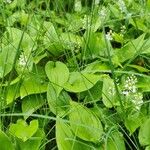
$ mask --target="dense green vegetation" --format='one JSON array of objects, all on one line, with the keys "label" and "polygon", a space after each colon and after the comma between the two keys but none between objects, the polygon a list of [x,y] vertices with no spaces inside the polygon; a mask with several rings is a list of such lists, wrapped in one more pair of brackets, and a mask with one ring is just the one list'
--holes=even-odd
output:
[{"label": "dense green vegetation", "polygon": [[0,150],[104,150],[150,150],[150,76],[150,0],[0,0]]}]

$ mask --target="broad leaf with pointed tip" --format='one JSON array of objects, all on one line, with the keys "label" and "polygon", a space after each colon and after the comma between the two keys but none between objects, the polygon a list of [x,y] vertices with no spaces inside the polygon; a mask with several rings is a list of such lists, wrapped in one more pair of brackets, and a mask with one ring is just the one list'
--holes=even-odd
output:
[{"label": "broad leaf with pointed tip", "polygon": [[36,133],[29,139],[26,141],[25,142],[18,139],[17,138],[17,143],[19,146],[21,150],[39,150],[40,149],[40,145],[41,145],[43,140],[45,137],[44,131],[42,129],[38,129]]},{"label": "broad leaf with pointed tip", "polygon": [[68,94],[67,92],[63,91],[61,91],[58,97],[54,86],[50,83],[49,83],[47,91],[47,98],[50,109],[55,115],[63,116],[68,111],[70,103],[71,98]]},{"label": "broad leaf with pointed tip", "polygon": [[0,150],[15,150],[13,146],[13,145],[8,137],[4,132],[0,130]]},{"label": "broad leaf with pointed tip", "polygon": [[17,51],[15,47],[14,47],[10,44],[8,45],[4,47],[3,46],[1,51],[0,49],[1,53],[0,51],[0,78],[2,78],[9,73],[12,69],[15,61],[16,53]]},{"label": "broad leaf with pointed tip", "polygon": [[43,95],[39,94],[40,95],[35,94],[37,95],[32,95],[24,97],[22,100],[22,112],[27,114],[29,114],[23,117],[26,119],[32,114],[32,113],[38,109],[47,102],[46,101],[46,100]]},{"label": "broad leaf with pointed tip", "polygon": [[150,126],[149,128],[150,122],[150,118],[146,120],[141,126],[139,132],[139,136],[138,134],[139,141],[142,146],[150,145]]},{"label": "broad leaf with pointed tip", "polygon": [[63,63],[59,61],[56,62],[50,61],[46,64],[45,69],[46,73],[49,80],[53,86],[55,90],[57,96],[58,96],[63,88],[64,85],[67,81],[69,77],[69,71],[66,65]]},{"label": "broad leaf with pointed tip", "polygon": [[26,141],[32,137],[36,132],[38,129],[38,120],[32,120],[29,125],[23,120],[22,119],[18,119],[16,124],[10,124],[9,132],[14,136],[15,136],[25,142]]},{"label": "broad leaf with pointed tip", "polygon": [[119,105],[119,103],[117,97],[116,91],[113,79],[112,79],[108,76],[104,76],[103,81],[102,97],[102,100],[105,106],[109,108],[113,107],[115,105]]},{"label": "broad leaf with pointed tip", "polygon": [[47,82],[45,80],[45,76],[44,76],[37,74],[33,74],[29,73],[31,74],[27,74],[23,79],[20,89],[20,94],[21,98],[25,97],[25,96],[33,94],[37,94],[41,93],[46,92],[47,88]]},{"label": "broad leaf with pointed tip", "polygon": [[87,90],[93,87],[97,82],[100,78],[100,76],[99,75],[84,73],[76,72],[72,72],[70,75],[69,80],[65,85],[65,90],[70,91],[68,92],[73,92],[77,93],[78,92],[82,92]]},{"label": "broad leaf with pointed tip", "polygon": [[72,131],[69,125],[64,121],[59,118],[57,118],[56,125],[56,137],[57,145],[59,150],[92,150],[96,148],[92,147],[91,143],[88,143],[82,140],[82,141],[78,139],[77,138]]},{"label": "broad leaf with pointed tip", "polygon": [[71,102],[71,109],[69,115],[70,125],[73,132],[76,136],[86,141],[97,142],[101,137],[103,132],[103,128],[101,122],[97,116],[87,108],[82,105],[75,102]]},{"label": "broad leaf with pointed tip", "polygon": [[108,138],[106,142],[108,143],[103,146],[105,148],[103,149],[112,150],[126,150],[124,141],[123,136],[119,131],[115,130],[111,132],[110,131]]}]

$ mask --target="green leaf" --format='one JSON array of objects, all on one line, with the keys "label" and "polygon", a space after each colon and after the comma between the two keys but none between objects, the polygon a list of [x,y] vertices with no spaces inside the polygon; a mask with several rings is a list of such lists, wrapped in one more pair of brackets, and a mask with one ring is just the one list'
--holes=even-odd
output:
[{"label": "green leaf", "polygon": [[102,63],[99,61],[94,61],[94,62],[87,65],[87,67],[81,72],[90,73],[97,73],[106,72],[110,71],[110,68],[108,64]]},{"label": "green leaf", "polygon": [[7,86],[6,90],[5,88],[6,96],[6,103],[7,105],[11,103],[17,98],[20,96],[19,90],[20,88],[20,84],[18,81],[17,83]]},{"label": "green leaf", "polygon": [[75,102],[71,102],[71,109],[69,115],[69,119],[71,128],[74,134],[78,137],[86,141],[97,142],[101,137],[103,132],[103,128],[101,123],[97,116],[87,108],[82,105]]},{"label": "green leaf", "polygon": [[28,95],[42,93],[47,91],[47,82],[45,80],[45,76],[44,76],[37,74],[32,74],[30,73],[26,75],[23,79],[20,89],[20,94],[21,98],[22,98]]},{"label": "green leaf", "polygon": [[112,80],[109,76],[105,76],[103,79],[103,83],[102,96],[102,100],[105,106],[109,108],[113,107],[115,105],[119,105],[118,101],[116,100],[118,100],[116,94],[116,92],[113,79]]},{"label": "green leaf", "polygon": [[105,148],[103,149],[112,150],[126,150],[124,141],[123,136],[119,131],[115,130],[113,131],[109,134],[109,135],[107,140],[104,146]]},{"label": "green leaf", "polygon": [[144,149],[146,150],[150,150],[150,146],[148,146]]},{"label": "green leaf", "polygon": [[48,31],[45,33],[43,40],[44,45],[47,50],[48,48],[48,50],[50,53],[51,54],[54,56],[58,56],[64,51],[63,46],[63,45],[59,36],[58,32],[56,31],[56,27],[51,23],[50,23]]},{"label": "green leaf", "polygon": [[36,132],[38,129],[38,120],[32,120],[29,125],[23,120],[22,119],[18,119],[16,124],[11,123],[10,126],[9,130],[10,134],[13,134],[11,135],[15,136],[20,139],[24,142],[31,138]]},{"label": "green leaf", "polygon": [[133,112],[135,113],[130,113],[125,120],[125,125],[128,130],[129,130],[130,134],[134,133],[136,129],[142,125],[143,121],[143,116],[141,116],[139,112]]},{"label": "green leaf", "polygon": [[31,95],[26,97],[22,99],[22,113],[28,114],[28,116],[24,116],[25,119],[27,119],[32,113],[38,109],[43,105],[46,103],[46,98],[42,97],[44,96],[40,94],[41,95],[36,95],[38,94],[35,95]]},{"label": "green leaf", "polygon": [[15,150],[13,146],[13,145],[8,137],[4,132],[0,130],[0,149],[3,150]]},{"label": "green leaf", "polygon": [[56,125],[56,137],[57,145],[59,150],[93,150],[93,149],[90,143],[87,143],[83,141],[81,141],[78,139],[76,137],[71,130],[70,126],[64,121],[59,118],[57,118]]},{"label": "green leaf", "polygon": [[50,61],[46,64],[45,69],[46,73],[49,80],[53,86],[57,95],[58,96],[61,91],[62,90],[64,85],[67,81],[69,77],[69,71],[66,65],[63,63],[59,61],[56,62]]},{"label": "green leaf", "polygon": [[63,116],[68,110],[70,103],[71,98],[70,97],[67,92],[63,91],[58,95],[60,96],[57,96],[57,93],[55,87],[50,83],[49,83],[47,91],[47,98],[50,109],[55,115]]},{"label": "green leaf", "polygon": [[99,100],[100,100],[101,96],[102,96],[102,92],[103,82],[102,81],[98,81],[92,88],[87,91],[86,91],[79,93],[79,98],[82,99],[84,98],[84,102],[89,102],[93,103]]},{"label": "green leaf", "polygon": [[137,86],[141,91],[146,92],[150,92],[150,84],[147,83],[150,83],[150,77],[148,76],[146,77],[140,77],[138,81]]},{"label": "green leaf", "polygon": [[[135,55],[139,53],[139,54],[141,53],[141,49],[144,43],[144,40],[145,34],[142,34],[142,35],[138,37],[138,38],[131,41],[130,41],[120,49],[117,49],[113,56],[112,60],[116,60],[116,56],[118,58],[119,62],[123,63],[124,62],[127,60],[134,58]],[[113,63],[115,63],[114,61]]]},{"label": "green leaf", "polygon": [[0,78],[2,78],[6,75],[12,70],[13,66],[13,65],[15,61],[16,52],[17,52],[16,48],[12,47],[14,46],[10,44],[4,47],[2,47],[2,51],[0,53]]},{"label": "green leaf", "polygon": [[[7,27],[7,31],[5,32],[8,32],[9,36],[7,39],[7,41],[9,41],[13,47],[15,47],[17,49],[19,45],[20,41],[21,41],[21,43],[20,47],[24,52],[25,56],[28,58],[31,54],[32,51],[35,50],[36,46],[36,42],[32,40],[31,36],[25,32],[16,28],[13,28]],[[22,39],[22,42],[21,40]]]},{"label": "green leaf", "polygon": [[93,87],[100,78],[100,76],[99,75],[84,73],[76,72],[72,72],[70,75],[69,80],[65,85],[65,90],[70,91],[68,92],[73,92],[77,93],[78,92],[82,92],[87,90]]},{"label": "green leaf", "polygon": [[45,137],[44,131],[40,129],[37,130],[37,131],[31,138],[24,142],[20,140],[17,140],[17,144],[18,144],[21,150],[39,150],[40,148],[40,146],[42,142]]},{"label": "green leaf", "polygon": [[146,120],[141,126],[139,132],[139,136],[138,134],[139,141],[142,146],[150,145],[150,126],[149,128],[150,122],[150,118]]},{"label": "green leaf", "polygon": [[[96,58],[102,56],[107,56],[106,41],[105,43],[104,35],[99,33],[89,32],[91,33],[87,32],[86,32],[85,36],[85,40],[83,40],[83,51],[84,49],[83,54],[85,59],[86,59]],[[111,53],[112,55],[112,52]]]},{"label": "green leaf", "polygon": [[74,50],[75,47],[80,46],[81,46],[81,41],[82,43],[81,38],[81,37],[71,33],[66,32],[68,33],[63,33],[61,34],[61,38],[63,45],[63,46],[65,49],[69,49]]},{"label": "green leaf", "polygon": [[150,72],[150,70],[141,66],[135,65],[126,65],[132,68],[134,68],[140,72],[142,73],[146,72]]}]

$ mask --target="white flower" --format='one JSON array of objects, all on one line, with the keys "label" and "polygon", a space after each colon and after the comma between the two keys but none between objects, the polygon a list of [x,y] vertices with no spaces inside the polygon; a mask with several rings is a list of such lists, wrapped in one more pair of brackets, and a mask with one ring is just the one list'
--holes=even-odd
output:
[{"label": "white flower", "polygon": [[108,33],[107,31],[106,38],[108,41],[114,40],[113,39],[112,34],[112,30],[111,29]]},{"label": "white flower", "polygon": [[136,93],[137,91],[136,85],[137,81],[137,79],[135,75],[132,75],[128,77],[127,78],[125,81],[123,92],[124,94],[125,92],[126,91],[127,91],[131,93]]},{"label": "white flower", "polygon": [[118,0],[118,4],[120,11],[121,9],[122,14],[123,12],[126,13],[127,11],[126,4],[125,6],[124,0]]},{"label": "white flower", "polygon": [[83,29],[84,27],[85,29],[90,27],[91,26],[91,22],[90,17],[89,17],[86,15],[84,15],[84,17],[82,21],[83,25]]},{"label": "white flower", "polygon": [[5,0],[6,1],[4,2],[9,4],[13,1],[9,0]]},{"label": "white flower", "polygon": [[138,111],[143,103],[143,97],[142,93],[138,92],[138,88],[136,86],[137,81],[137,77],[134,75],[130,75],[132,76],[128,76],[125,81],[124,86],[124,90],[123,88],[122,94],[126,97],[130,98],[132,103],[132,105],[133,103],[135,107]]},{"label": "white flower", "polygon": [[129,91],[122,91],[122,94],[128,96],[129,95]]},{"label": "white flower", "polygon": [[22,53],[21,54],[19,58],[19,65],[23,67],[25,67],[27,63],[27,59],[25,55]]},{"label": "white flower", "polygon": [[80,12],[82,9],[82,7],[81,0],[76,0],[75,3],[74,8],[76,12]]},{"label": "white flower", "polygon": [[110,95],[114,96],[116,92],[114,87],[109,87],[108,92]]},{"label": "white flower", "polygon": [[138,111],[143,103],[143,97],[142,93],[139,93],[139,92],[135,94],[134,95],[132,102],[135,104],[137,110],[138,108]]},{"label": "white flower", "polygon": [[105,19],[107,15],[107,12],[105,7],[102,7],[101,11],[100,9],[99,12],[99,16],[102,18],[100,19]]},{"label": "white flower", "polygon": [[95,5],[98,5],[100,0],[95,0]]}]

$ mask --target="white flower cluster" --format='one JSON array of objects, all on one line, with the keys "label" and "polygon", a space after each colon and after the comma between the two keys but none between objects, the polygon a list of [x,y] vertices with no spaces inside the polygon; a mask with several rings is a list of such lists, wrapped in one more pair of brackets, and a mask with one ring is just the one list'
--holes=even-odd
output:
[{"label": "white flower cluster", "polygon": [[116,91],[114,87],[112,88],[113,87],[109,87],[108,92],[110,95],[114,96],[116,93]]},{"label": "white flower cluster", "polygon": [[137,86],[136,85],[137,81],[137,77],[134,75],[130,75],[132,76],[127,77],[125,81],[124,86],[122,93],[125,97],[130,97],[132,98],[132,102],[135,106],[136,109],[140,109],[141,105],[143,102],[143,97],[142,93],[138,92]]},{"label": "white flower cluster", "polygon": [[105,19],[107,15],[107,11],[105,7],[102,7],[99,11],[98,13],[101,19],[104,20]]},{"label": "white flower cluster", "polygon": [[114,40],[113,39],[112,34],[113,34],[111,29],[108,33],[107,31],[106,38],[108,41]]},{"label": "white flower cluster", "polygon": [[27,63],[27,59],[25,55],[22,53],[21,54],[19,58],[19,64],[21,67],[25,67]]},{"label": "white flower cluster", "polygon": [[90,28],[91,26],[91,21],[90,17],[89,17],[86,15],[84,15],[84,17],[82,21],[83,25],[83,28],[87,29],[85,28]]},{"label": "white flower cluster", "polygon": [[122,13],[126,13],[127,11],[127,10],[124,0],[118,0],[118,4],[119,8]]},{"label": "white flower cluster", "polygon": [[[119,89],[121,89],[121,93],[120,94],[125,97],[126,100],[130,100],[128,101],[131,102],[138,111],[143,103],[143,97],[142,93],[139,92],[137,86],[136,87],[137,81],[137,77],[134,75],[130,75],[132,76],[128,76],[124,82],[123,84],[123,88],[121,85],[120,87],[119,80],[117,79],[115,79],[115,83],[116,82]],[[108,92],[112,97],[115,96],[116,92],[114,83],[110,88],[109,86]]]},{"label": "white flower cluster", "polygon": [[80,12],[82,9],[82,7],[81,0],[75,0],[75,3],[74,8],[76,12]]},{"label": "white flower cluster", "polygon": [[122,27],[121,25],[121,30],[120,30],[123,35],[126,31],[126,27],[123,25]]},{"label": "white flower cluster", "polygon": [[100,1],[101,0],[95,0],[94,3],[96,5],[98,5]]},{"label": "white flower cluster", "polygon": [[136,93],[137,91],[136,85],[137,81],[137,79],[135,75],[132,75],[128,77],[127,78],[125,81],[123,93],[124,95],[128,95],[130,93]]},{"label": "white flower cluster", "polygon": [[6,1],[4,2],[9,4],[13,2],[10,0],[4,0]]},{"label": "white flower cluster", "polygon": [[136,107],[135,108],[139,110],[141,106],[143,103],[143,97],[142,93],[138,92],[134,94],[133,97],[132,101],[135,105]]}]

